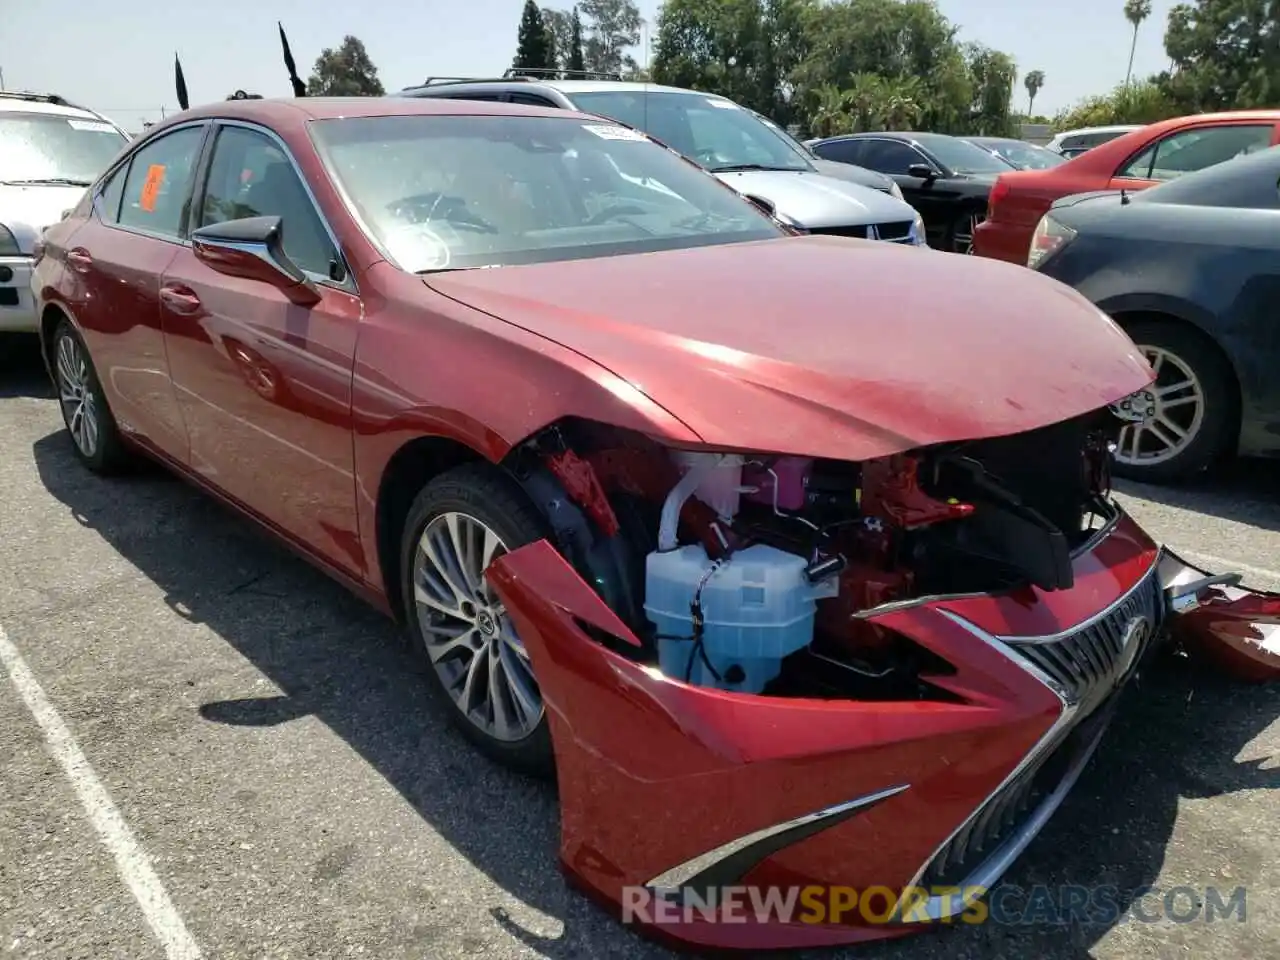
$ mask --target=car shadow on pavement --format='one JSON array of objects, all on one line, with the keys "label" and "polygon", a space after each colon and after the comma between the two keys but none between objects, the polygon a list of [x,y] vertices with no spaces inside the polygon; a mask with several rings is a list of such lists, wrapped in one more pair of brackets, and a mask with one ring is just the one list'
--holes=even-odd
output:
[{"label": "car shadow on pavement", "polygon": [[[170,608],[221,637],[283,692],[276,696],[205,703],[199,712],[207,722],[267,727],[307,716],[318,718],[385,778],[456,851],[520,902],[563,923],[564,933],[552,938],[527,930],[499,909],[491,911],[496,924],[549,959],[606,955],[664,956],[668,953],[636,938],[565,886],[557,873],[558,813],[554,788],[513,775],[481,758],[445,721],[427,695],[426,679],[390,623],[321,574],[197,491],[159,470],[108,483],[89,475],[74,459],[61,431],[34,444],[35,461],[46,489],[163,591]],[[1028,890],[1037,884],[1117,887],[1121,909],[1129,906],[1127,892],[1157,883],[1181,800],[1280,786],[1280,772],[1233,758],[1275,718],[1274,691],[1203,680],[1184,661],[1170,660],[1144,677],[1140,693],[1131,692],[1098,755],[1059,813],[1005,880]],[[1117,921],[1093,925],[959,924],[931,935],[845,952],[826,951],[809,955],[826,958],[1023,958],[1079,960]],[[1216,860],[1195,865],[1193,884],[1212,885]],[[1236,860],[1238,882],[1248,882],[1250,865]]]},{"label": "car shadow on pavement", "polygon": [[54,396],[53,388],[41,357],[38,336],[25,334],[0,334],[0,398],[28,397],[33,398],[50,398]]},{"label": "car shadow on pavement", "polygon": [[1182,484],[1162,486],[1128,481],[1116,481],[1116,489],[1122,493],[1170,507],[1215,516],[1219,518],[1268,530],[1280,530],[1280,460],[1247,458],[1238,458],[1219,465],[1196,479]]}]

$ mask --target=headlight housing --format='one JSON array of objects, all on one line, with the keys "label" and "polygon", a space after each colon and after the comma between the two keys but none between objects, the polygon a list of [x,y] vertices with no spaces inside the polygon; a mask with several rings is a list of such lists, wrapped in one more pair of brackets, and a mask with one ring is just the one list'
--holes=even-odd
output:
[{"label": "headlight housing", "polygon": [[914,245],[922,247],[927,246],[926,228],[921,214],[917,212],[914,219],[911,229],[911,241]]},{"label": "headlight housing", "polygon": [[0,224],[0,256],[14,256],[21,255],[21,251],[18,243],[14,235],[9,229]]},{"label": "headlight housing", "polygon": [[1047,213],[1039,222],[1032,237],[1026,266],[1037,270],[1048,259],[1076,237],[1076,231],[1055,219]]}]

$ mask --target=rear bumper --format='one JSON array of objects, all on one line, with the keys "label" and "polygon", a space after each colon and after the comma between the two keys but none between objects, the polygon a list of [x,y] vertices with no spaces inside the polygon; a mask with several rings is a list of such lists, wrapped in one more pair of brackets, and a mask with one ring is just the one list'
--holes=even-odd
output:
[{"label": "rear bumper", "polygon": [[974,235],[973,254],[1004,261],[1026,266],[1034,227],[993,220],[985,220],[976,227]]},{"label": "rear bumper", "polygon": [[[1214,591],[1199,572],[1157,546],[1123,515],[1106,536],[1076,559],[1076,585],[1068,591],[928,600],[888,609],[872,618],[936,653],[955,667],[955,674],[933,680],[953,698],[904,702],[805,699],[727,693],[678,683],[630,654],[640,642],[545,540],[503,556],[489,571],[529,650],[546,703],[557,760],[562,818],[561,865],[573,884],[646,933],[694,947],[797,949],[901,936],[962,913],[981,900],[1053,815],[1098,745],[1120,693],[1148,653],[1166,639],[1171,620],[1186,616]],[[1227,622],[1229,608],[1211,606],[1217,626]]]},{"label": "rear bumper", "polygon": [[33,262],[30,257],[0,257],[0,332],[36,332],[39,328],[37,308],[31,288]]}]

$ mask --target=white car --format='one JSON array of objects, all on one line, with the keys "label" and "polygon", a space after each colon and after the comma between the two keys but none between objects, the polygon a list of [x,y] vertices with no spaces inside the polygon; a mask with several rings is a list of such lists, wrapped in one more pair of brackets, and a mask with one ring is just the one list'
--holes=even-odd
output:
[{"label": "white car", "polygon": [[65,212],[75,207],[87,188],[129,142],[127,134],[113,122],[90,110],[69,104],[57,96],[0,91],[0,333],[38,331],[39,321],[30,287],[33,247],[46,227],[59,221]]},{"label": "white car", "polygon": [[1111,125],[1075,129],[1059,133],[1046,145],[1047,149],[1070,159],[1102,144],[1134,130],[1140,129],[1141,125]]}]

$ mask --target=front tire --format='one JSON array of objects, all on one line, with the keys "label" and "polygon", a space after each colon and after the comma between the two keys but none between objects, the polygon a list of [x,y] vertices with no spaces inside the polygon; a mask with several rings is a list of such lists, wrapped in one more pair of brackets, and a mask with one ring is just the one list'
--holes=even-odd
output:
[{"label": "front tire", "polygon": [[1227,360],[1201,336],[1175,325],[1158,321],[1143,321],[1129,325],[1125,330],[1156,372],[1156,379],[1149,387],[1120,402],[1122,416],[1144,416],[1143,422],[1126,425],[1119,436],[1113,469],[1116,475],[1140,482],[1173,483],[1195,477],[1229,449],[1236,415],[1234,377]]},{"label": "front tire", "polygon": [[130,458],[108,405],[90,355],[81,337],[69,320],[63,319],[56,328],[51,346],[51,366],[60,408],[77,458],[94,473],[108,475],[120,472],[129,464]]},{"label": "front tire", "polygon": [[452,722],[480,750],[499,763],[531,776],[549,777],[555,767],[545,708],[529,658],[510,618],[483,573],[496,558],[549,535],[544,521],[517,483],[499,469],[486,463],[470,463],[446,472],[426,485],[415,499],[404,528],[401,547],[401,586],[413,648],[427,661],[432,689],[439,695]]},{"label": "front tire", "polygon": [[985,218],[981,211],[974,210],[968,210],[958,216],[947,229],[944,240],[944,249],[950,252],[968,255],[973,253],[973,242],[975,229]]}]

